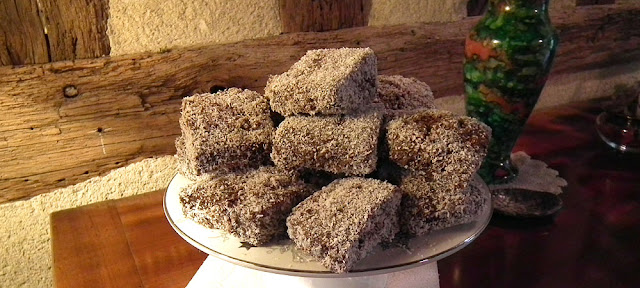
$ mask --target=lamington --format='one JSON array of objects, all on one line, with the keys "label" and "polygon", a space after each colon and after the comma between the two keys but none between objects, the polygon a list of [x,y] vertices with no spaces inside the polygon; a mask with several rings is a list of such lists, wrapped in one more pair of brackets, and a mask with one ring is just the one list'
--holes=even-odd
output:
[{"label": "lamington", "polygon": [[337,180],[326,186],[296,206],[291,215],[287,219],[288,235],[300,249],[308,253],[333,272],[342,273],[349,271],[377,245],[382,242],[390,242],[399,230],[397,210],[401,200],[401,194],[397,187],[391,184],[370,178],[351,177]]},{"label": "lamington", "polygon": [[401,231],[409,235],[425,235],[432,231],[470,222],[476,218],[487,200],[483,197],[480,189],[484,183],[476,174],[470,182],[454,182],[439,178],[434,178],[421,172],[410,172],[404,176],[400,185],[403,195],[400,207],[400,221]]},{"label": "lamington", "polygon": [[177,156],[182,173],[188,178],[194,180],[206,173],[213,173],[222,174],[256,168],[268,162],[271,149],[271,139],[274,128],[267,99],[255,91],[232,88],[213,94],[200,94],[184,98],[182,102],[182,114],[180,119],[181,135],[176,141]]},{"label": "lamington", "polygon": [[409,78],[398,75],[378,75],[377,80],[377,98],[375,101],[384,105],[385,113],[385,119],[409,114],[417,110],[424,109],[435,109],[434,95],[429,85],[414,78]]},{"label": "lamington", "polygon": [[269,77],[265,90],[265,96],[270,99],[271,109],[285,116],[304,114],[309,115],[321,114],[326,115],[349,114],[369,105],[376,96],[377,59],[373,51],[369,48],[342,48],[338,49],[326,49],[310,50],[297,62],[292,65],[290,69],[282,74]]},{"label": "lamington", "polygon": [[180,191],[180,200],[185,216],[208,228],[223,230],[237,237],[242,241],[258,246],[266,243],[278,235],[286,235],[286,217],[290,214],[293,207],[310,195],[313,191],[293,174],[287,173],[274,167],[263,167],[245,174],[229,174],[219,177],[203,178]]},{"label": "lamington", "polygon": [[289,116],[279,125],[274,134],[271,158],[276,165],[285,169],[295,170],[305,168],[319,170],[337,174],[356,175],[365,175],[375,171],[377,157],[378,137],[380,132],[382,117],[380,113],[374,112],[368,112],[357,115],[329,116]]},{"label": "lamington", "polygon": [[490,128],[485,124],[467,116],[459,116],[447,111],[434,109],[430,110],[424,110],[409,116],[403,116],[391,121],[387,126],[386,141],[390,159],[402,167],[415,171],[422,171],[434,178],[442,177],[453,181],[468,182],[472,174],[476,171],[486,155],[491,133]]}]

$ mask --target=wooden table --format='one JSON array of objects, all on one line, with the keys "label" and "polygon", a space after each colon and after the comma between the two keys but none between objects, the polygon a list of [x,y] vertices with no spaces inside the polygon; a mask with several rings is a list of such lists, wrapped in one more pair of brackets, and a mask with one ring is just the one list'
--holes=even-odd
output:
[{"label": "wooden table", "polygon": [[[525,150],[535,159],[544,160],[570,183],[562,196],[565,206],[555,217],[531,220],[516,219],[495,215],[486,231],[471,244],[459,252],[438,262],[441,287],[640,287],[640,156],[616,154],[600,141],[593,126],[595,116],[601,110],[593,103],[579,103],[536,112],[532,117],[515,150]],[[184,287],[207,256],[182,240],[172,229],[164,218],[162,203],[163,190],[137,196],[105,202],[58,212],[51,215],[53,255],[56,287]]]}]

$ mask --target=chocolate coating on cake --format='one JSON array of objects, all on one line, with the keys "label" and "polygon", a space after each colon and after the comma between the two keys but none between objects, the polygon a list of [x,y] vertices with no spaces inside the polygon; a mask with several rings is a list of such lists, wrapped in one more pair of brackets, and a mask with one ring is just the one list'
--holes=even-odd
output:
[{"label": "chocolate coating on cake", "polygon": [[285,73],[270,77],[265,88],[265,96],[270,99],[270,103],[273,110],[285,116],[300,114],[314,115],[319,114],[331,115],[336,114],[345,114],[357,111],[370,104],[375,97],[376,91],[377,60],[371,48],[341,48],[339,49],[326,49],[310,50]]},{"label": "chocolate coating on cake", "polygon": [[487,125],[467,116],[458,116],[448,111],[431,109],[422,111],[410,116],[399,117],[388,124],[386,137],[389,149],[390,159],[402,167],[416,171],[422,171],[434,178],[442,177],[459,182],[468,182],[472,174],[476,171],[486,155],[491,133],[490,129]]},{"label": "chocolate coating on cake", "polygon": [[397,117],[412,114],[415,110],[430,109],[435,109],[434,96],[430,87],[425,83],[414,78],[409,78],[398,75],[378,75],[377,80],[377,97],[376,102],[381,102],[384,106],[385,110],[384,114],[386,119],[391,119]]},{"label": "chocolate coating on cake", "polygon": [[214,229],[221,229],[237,237],[242,241],[257,245],[262,245],[278,235],[284,235],[286,230],[285,222],[293,207],[312,193],[309,187],[292,174],[281,171],[274,167],[264,167],[246,174],[230,174],[222,177],[202,179],[194,184],[180,191],[180,200],[185,216],[206,227]]},{"label": "chocolate coating on cake", "polygon": [[236,172],[258,167],[268,161],[271,148],[271,137],[274,129],[267,100],[257,92],[235,88],[231,88],[214,94],[200,94],[184,98],[182,102],[182,114],[180,120],[182,135],[176,141],[177,155],[183,174],[193,180],[206,173],[222,173]]},{"label": "chocolate coating on cake", "polygon": [[470,222],[476,218],[485,204],[485,199],[478,188],[484,183],[477,183],[478,178],[473,178],[472,183],[447,181],[439,178],[434,179],[419,172],[409,172],[402,180],[400,187],[403,193],[400,209],[400,219],[401,231],[410,235],[423,235],[432,231]]},{"label": "chocolate coating on cake", "polygon": [[299,169],[304,168],[320,170],[338,174],[357,175],[367,175],[376,169],[378,138],[382,121],[379,113],[371,112],[365,114],[349,116],[295,116],[287,117],[278,127],[274,135],[271,157],[275,164],[285,169]]},{"label": "chocolate coating on cake", "polygon": [[391,241],[399,230],[397,210],[400,203],[401,194],[396,186],[378,180],[355,177],[334,181],[296,206],[287,220],[288,234],[298,247],[320,261],[324,266],[337,273],[343,273],[348,271],[382,241]]}]

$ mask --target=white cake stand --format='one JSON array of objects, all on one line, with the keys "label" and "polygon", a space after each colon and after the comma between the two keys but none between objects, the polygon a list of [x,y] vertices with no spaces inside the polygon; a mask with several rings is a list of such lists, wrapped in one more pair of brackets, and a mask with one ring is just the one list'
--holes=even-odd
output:
[{"label": "white cake stand", "polygon": [[[437,270],[436,261],[455,253],[473,241],[486,228],[492,213],[490,193],[483,181],[473,181],[481,184],[479,190],[485,198],[484,205],[476,219],[472,222],[435,231],[423,236],[399,240],[389,245],[380,245],[365,258],[358,262],[351,272],[340,274],[333,273],[302,251],[298,250],[293,242],[287,239],[272,242],[262,247],[252,247],[242,243],[235,237],[221,230],[209,229],[184,217],[179,199],[179,191],[192,182],[178,173],[172,180],[165,194],[164,205],[165,214],[170,224],[177,233],[190,244],[213,257],[209,257],[195,276],[205,277],[217,282],[215,287],[226,287],[218,283],[229,280],[233,274],[238,274],[233,287],[244,287],[237,281],[250,280],[246,287],[269,287],[268,277],[277,282],[280,288],[287,279],[292,280],[296,287],[339,287],[393,287],[371,285],[374,283],[393,282],[393,275],[400,275],[404,278],[419,272],[425,277],[434,273],[437,281]],[[302,285],[300,281],[315,282]]]}]

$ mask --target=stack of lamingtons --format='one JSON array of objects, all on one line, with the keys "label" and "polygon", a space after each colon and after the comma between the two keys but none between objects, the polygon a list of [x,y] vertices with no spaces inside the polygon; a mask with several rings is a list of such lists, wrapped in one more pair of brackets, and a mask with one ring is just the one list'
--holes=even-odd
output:
[{"label": "stack of lamingtons", "polygon": [[489,127],[470,118],[435,109],[430,86],[415,79],[398,76],[377,75],[377,58],[368,47],[310,50],[286,72],[270,77],[263,96],[254,91],[232,88],[213,94],[194,95],[183,100],[181,123],[182,134],[175,143],[182,174],[195,182],[180,192],[180,201],[186,216],[207,227],[227,231],[243,241],[256,245],[262,245],[287,233],[298,247],[311,255],[333,272],[347,272],[379,243],[392,241],[397,233],[420,236],[433,230],[471,221],[484,204],[482,198],[469,182],[486,153],[490,136]]}]

